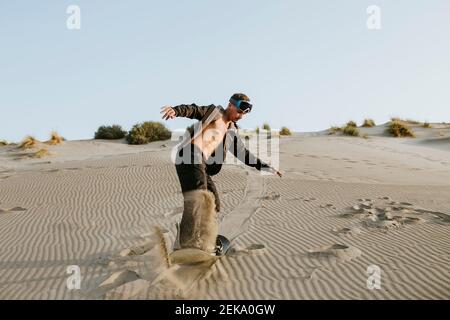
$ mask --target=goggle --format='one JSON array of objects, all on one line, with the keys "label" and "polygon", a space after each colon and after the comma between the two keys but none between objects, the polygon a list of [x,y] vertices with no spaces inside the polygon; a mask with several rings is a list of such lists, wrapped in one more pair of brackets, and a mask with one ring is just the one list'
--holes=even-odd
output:
[{"label": "goggle", "polygon": [[237,107],[235,108],[237,108],[243,112],[243,114],[245,114],[250,112],[252,108],[252,103],[251,105],[248,101],[242,100],[237,100],[232,98],[228,101],[231,103]]}]

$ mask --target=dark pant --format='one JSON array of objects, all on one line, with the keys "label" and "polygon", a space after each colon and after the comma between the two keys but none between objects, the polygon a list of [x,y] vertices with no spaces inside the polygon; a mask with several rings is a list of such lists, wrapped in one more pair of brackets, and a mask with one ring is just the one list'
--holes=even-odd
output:
[{"label": "dark pant", "polygon": [[[217,190],[214,183],[211,178],[206,172],[206,165],[201,151],[195,144],[189,144],[182,149],[180,149],[178,153],[179,159],[183,159],[188,161],[177,161],[176,168],[181,187],[183,193],[194,190],[202,189],[206,189],[210,191],[214,194],[215,199],[216,211],[220,212],[220,202]],[[187,153],[191,156],[186,157]]]}]

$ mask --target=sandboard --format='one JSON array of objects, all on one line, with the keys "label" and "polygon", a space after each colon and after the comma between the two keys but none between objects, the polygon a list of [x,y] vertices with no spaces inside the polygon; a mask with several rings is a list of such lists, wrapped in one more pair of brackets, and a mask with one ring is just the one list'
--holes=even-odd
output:
[{"label": "sandboard", "polygon": [[214,262],[223,256],[227,253],[230,247],[230,241],[224,236],[218,235],[216,243],[216,253],[209,253],[205,251],[199,249],[193,248],[185,248],[176,250],[172,252],[169,256],[170,260],[172,264],[195,264],[205,262],[207,261]]}]

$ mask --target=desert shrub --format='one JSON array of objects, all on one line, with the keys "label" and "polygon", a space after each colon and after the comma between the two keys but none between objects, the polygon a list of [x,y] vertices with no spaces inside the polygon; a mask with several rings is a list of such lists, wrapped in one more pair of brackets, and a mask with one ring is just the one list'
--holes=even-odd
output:
[{"label": "desert shrub", "polygon": [[41,149],[37,151],[30,156],[33,158],[41,158],[46,156],[50,154],[49,153],[47,149]]},{"label": "desert shrub", "polygon": [[356,122],[352,121],[348,121],[350,122],[347,122],[346,126],[349,127],[357,127],[357,126]]},{"label": "desert shrub", "polygon": [[264,123],[262,127],[263,130],[270,131],[271,129],[269,124],[268,123]]},{"label": "desert shrub", "polygon": [[362,127],[371,127],[375,126],[375,123],[373,119],[365,119],[363,123]]},{"label": "desert shrub", "polygon": [[8,145],[8,142],[5,140],[0,140],[0,146],[4,146]]},{"label": "desert shrub", "polygon": [[28,149],[34,147],[38,142],[38,141],[35,137],[31,136],[27,136],[19,145],[18,147],[22,149]]},{"label": "desert shrub", "polygon": [[186,128],[186,129],[189,133],[192,138],[194,134],[194,124],[191,125]]},{"label": "desert shrub", "polygon": [[97,139],[120,139],[125,137],[126,133],[126,131],[124,131],[120,125],[104,126],[104,125],[99,127],[95,134],[94,138]]},{"label": "desert shrub", "polygon": [[329,128],[328,131],[330,135],[335,134],[342,131],[342,128],[337,126],[333,126]]},{"label": "desert shrub", "polygon": [[55,131],[52,131],[50,135],[50,140],[49,140],[44,143],[51,145],[56,145],[62,143],[65,139],[61,136]]},{"label": "desert shrub", "polygon": [[366,133],[365,132],[362,136],[362,138],[367,139],[369,138],[368,134]]},{"label": "desert shrub", "polygon": [[256,134],[259,134],[260,132],[260,130],[258,126],[255,130]]},{"label": "desert shrub", "polygon": [[291,130],[286,127],[282,127],[279,133],[279,135],[292,135]]},{"label": "desert shrub", "polygon": [[431,124],[427,122],[424,122],[422,126],[422,127],[427,128],[432,128]]},{"label": "desert shrub", "polygon": [[245,140],[249,140],[250,138],[250,136],[249,135],[245,135],[244,138]]},{"label": "desert shrub", "polygon": [[349,125],[349,122],[342,130],[343,134],[351,136],[359,136],[359,131],[357,127],[352,125]]},{"label": "desert shrub", "polygon": [[415,135],[411,128],[403,121],[395,120],[390,122],[389,121],[388,127],[386,131],[391,135],[395,137],[415,137]]},{"label": "desert shrub", "polygon": [[129,132],[127,136],[127,140],[129,144],[144,144],[155,141],[164,140],[170,139],[171,133],[162,123],[158,122],[150,121],[146,121],[148,122],[139,123],[133,126],[133,127]]}]

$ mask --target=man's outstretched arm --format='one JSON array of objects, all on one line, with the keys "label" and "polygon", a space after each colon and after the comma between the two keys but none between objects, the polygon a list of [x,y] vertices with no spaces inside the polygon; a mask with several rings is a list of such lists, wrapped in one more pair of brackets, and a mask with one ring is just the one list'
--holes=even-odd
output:
[{"label": "man's outstretched arm", "polygon": [[185,117],[193,119],[196,119],[200,121],[216,107],[215,105],[203,106],[198,106],[195,104],[190,104],[188,105],[184,104],[174,106],[166,106],[161,108],[161,112],[164,116],[162,118],[166,120],[175,118],[176,117]]}]

